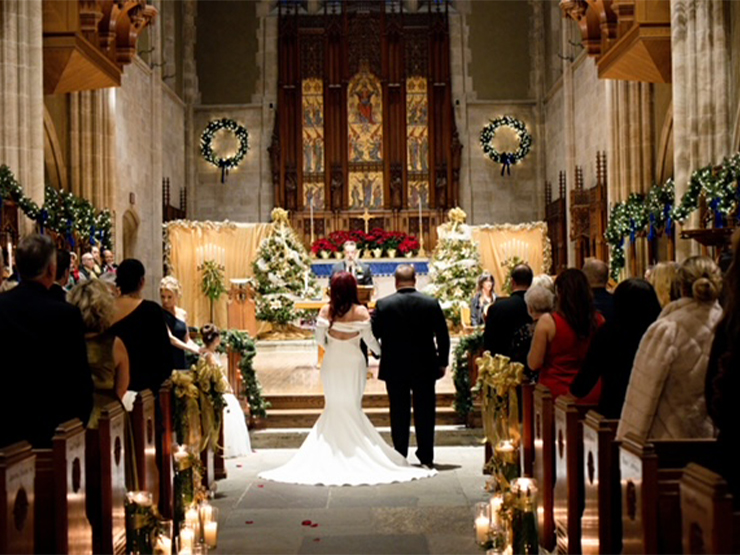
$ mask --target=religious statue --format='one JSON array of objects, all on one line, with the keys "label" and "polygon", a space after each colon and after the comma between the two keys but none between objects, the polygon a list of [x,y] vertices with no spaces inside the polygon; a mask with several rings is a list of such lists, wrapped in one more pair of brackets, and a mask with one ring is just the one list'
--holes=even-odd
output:
[{"label": "religious statue", "polygon": [[391,208],[395,210],[400,210],[402,207],[403,199],[402,182],[402,178],[400,174],[396,173],[391,179],[390,185],[391,199]]},{"label": "religious statue", "polygon": [[330,186],[331,202],[331,208],[336,211],[341,210],[342,206],[343,188],[343,182],[341,169],[335,168],[332,174]]},{"label": "religious statue", "polygon": [[438,173],[435,184],[435,190],[437,205],[437,207],[442,208],[446,208],[447,204],[447,181],[446,177],[444,173]]}]

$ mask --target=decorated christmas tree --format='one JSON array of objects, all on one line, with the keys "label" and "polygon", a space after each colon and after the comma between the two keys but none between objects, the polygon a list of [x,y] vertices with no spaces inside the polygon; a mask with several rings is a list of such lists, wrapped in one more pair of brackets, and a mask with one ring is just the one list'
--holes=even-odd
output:
[{"label": "decorated christmas tree", "polygon": [[288,213],[279,207],[272,210],[273,232],[262,241],[253,264],[254,278],[258,295],[257,306],[257,319],[283,325],[287,324],[296,319],[295,299],[310,298],[318,295],[318,286],[315,278],[311,271],[311,261],[305,249],[288,223]]},{"label": "decorated christmas tree", "polygon": [[472,240],[469,227],[465,224],[466,216],[465,212],[459,208],[450,209],[448,216],[449,220],[442,228],[442,233],[432,256],[429,274],[431,281],[426,291],[439,300],[447,318],[455,325],[460,325],[460,308],[468,306],[476,288],[477,280],[481,273],[480,257],[477,246]]}]

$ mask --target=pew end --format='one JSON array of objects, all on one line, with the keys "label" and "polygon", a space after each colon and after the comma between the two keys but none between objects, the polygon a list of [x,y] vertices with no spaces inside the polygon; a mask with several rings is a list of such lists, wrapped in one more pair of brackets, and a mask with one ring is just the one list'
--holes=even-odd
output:
[{"label": "pew end", "polygon": [[24,441],[0,448],[0,527],[0,553],[30,554],[34,553],[34,514],[35,492],[34,486],[36,457],[32,450],[31,444]]},{"label": "pew end", "polygon": [[533,476],[539,485],[541,494],[541,502],[538,512],[538,531],[541,545],[548,551],[552,551],[555,545],[555,533],[553,516],[555,467],[554,454],[554,415],[553,398],[549,388],[539,384],[534,387],[534,451]]}]

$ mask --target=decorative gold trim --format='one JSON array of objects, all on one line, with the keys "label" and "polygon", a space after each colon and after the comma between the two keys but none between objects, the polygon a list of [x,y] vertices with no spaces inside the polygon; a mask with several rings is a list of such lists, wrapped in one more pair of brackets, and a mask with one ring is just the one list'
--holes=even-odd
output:
[{"label": "decorative gold trim", "polygon": [[530,231],[539,229],[542,233],[543,241],[543,266],[546,273],[552,266],[552,247],[548,232],[547,222],[533,222],[517,224],[486,224],[473,226],[473,229],[511,231]]},{"label": "decorative gold trim", "polygon": [[163,256],[166,267],[168,271],[172,268],[171,257],[171,248],[170,229],[200,230],[211,230],[220,231],[223,229],[237,229],[237,224],[228,220],[221,222],[184,220],[180,219],[162,223],[163,233],[164,249]]}]

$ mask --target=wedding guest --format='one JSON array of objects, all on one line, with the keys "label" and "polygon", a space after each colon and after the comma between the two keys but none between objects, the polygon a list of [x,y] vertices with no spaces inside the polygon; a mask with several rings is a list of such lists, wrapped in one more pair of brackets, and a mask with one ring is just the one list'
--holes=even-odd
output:
[{"label": "wedding guest", "polygon": [[642,439],[708,438],[714,435],[712,423],[708,415],[704,395],[707,366],[715,328],[722,312],[717,300],[721,287],[721,277],[717,265],[708,257],[694,256],[683,262],[679,269],[678,280],[682,297],[664,308],[658,320],[651,325],[641,342],[636,355],[617,432],[617,438],[622,440],[627,432],[632,432]]},{"label": "wedding guest", "polygon": [[[569,392],[570,385],[580,370],[589,348],[592,337],[596,331],[604,322],[603,316],[596,310],[590,285],[584,273],[576,269],[567,269],[558,276],[555,283],[557,294],[555,311],[551,314],[544,314],[537,321],[528,358],[530,370],[539,372],[539,382],[549,388],[554,398]],[[597,403],[601,391],[598,386],[584,399],[585,403]]]},{"label": "wedding guest", "polygon": [[533,278],[532,282],[531,287],[540,286],[544,287],[552,293],[554,298],[556,291],[555,287],[555,283],[553,279],[550,275],[546,274],[539,274]]},{"label": "wedding guest", "polygon": [[56,260],[57,264],[56,269],[56,280],[49,290],[51,295],[58,300],[62,301],[66,301],[67,291],[66,287],[69,281],[70,275],[70,263],[71,259],[69,251],[62,249],[57,249]]},{"label": "wedding guest", "polygon": [[588,396],[601,378],[602,384],[601,395],[597,411],[608,419],[619,419],[621,412],[635,357],[641,340],[647,329],[659,316],[661,308],[653,288],[645,279],[633,278],[620,282],[614,293],[614,315],[595,334],[582,368],[571,385],[570,393],[579,398]]},{"label": "wedding guest", "polygon": [[480,326],[485,324],[485,317],[488,307],[495,301],[496,297],[494,291],[495,281],[493,276],[488,272],[484,272],[478,279],[476,291],[470,303],[471,321],[471,326]]},{"label": "wedding guest", "polygon": [[88,362],[91,370],[94,386],[94,406],[88,424],[88,428],[97,428],[101,409],[112,401],[120,401],[127,390],[130,381],[128,353],[122,340],[111,333],[110,327],[115,311],[115,301],[107,285],[101,280],[90,280],[75,287],[69,294],[69,302],[80,310],[85,325]]},{"label": "wedding guest", "polygon": [[196,343],[189,339],[187,320],[187,312],[177,305],[181,296],[182,289],[178,280],[172,276],[165,276],[160,283],[160,296],[162,308],[170,339],[173,369],[187,369],[185,352],[197,355],[201,353],[201,349]]},{"label": "wedding guest", "polygon": [[161,385],[172,373],[172,361],[169,336],[161,308],[158,304],[142,298],[142,292],[145,282],[145,268],[138,259],[125,259],[119,266],[115,280],[121,295],[115,301],[115,312],[111,332],[122,339],[128,352],[130,365],[130,381],[129,390],[136,392],[149,388],[156,396]]},{"label": "wedding guest", "polygon": [[531,268],[525,264],[515,266],[511,273],[512,289],[511,297],[499,298],[489,307],[486,317],[484,333],[484,346],[492,355],[499,354],[510,357],[513,337],[516,331],[526,324],[531,323],[531,318],[527,310],[527,306],[524,300],[525,293],[532,283],[533,275]]},{"label": "wedding guest", "polygon": [[95,264],[94,259],[92,254],[88,252],[83,254],[81,258],[82,264],[79,269],[80,277],[80,281],[85,281],[97,278],[97,274],[95,271]]},{"label": "wedding guest", "polygon": [[681,294],[677,279],[679,266],[676,262],[660,262],[651,270],[649,280],[655,290],[662,308],[671,302],[680,298]]},{"label": "wedding guest", "polygon": [[118,266],[115,262],[115,256],[113,252],[108,249],[103,250],[104,265],[101,272],[106,273],[115,273]]},{"label": "wedding guest", "polygon": [[609,276],[609,269],[607,263],[595,258],[587,258],[582,269],[587,278],[592,290],[596,310],[600,312],[606,321],[613,317],[614,307],[614,302],[612,294],[606,288]]},{"label": "wedding guest", "polygon": [[87,359],[82,316],[77,308],[53,299],[48,292],[56,277],[56,247],[49,236],[31,234],[21,240],[16,252],[16,264],[22,280],[17,287],[0,295],[0,336],[3,346],[3,389],[7,400],[0,404],[0,445],[7,445],[16,441],[27,440],[37,447],[50,447],[52,435],[58,425],[75,417],[86,423],[91,412],[93,401],[93,385]]},{"label": "wedding guest", "polygon": [[74,251],[70,251],[70,266],[69,264],[70,271],[69,280],[66,289],[68,291],[81,281],[79,268],[78,267],[78,256]]},{"label": "wedding guest", "polygon": [[103,274],[102,267],[103,269],[103,264],[99,247],[93,245],[90,249],[90,253],[92,254],[94,263],[93,270],[97,277]]},{"label": "wedding guest", "polygon": [[525,366],[525,370],[529,370],[527,362],[528,353],[530,349],[535,327],[538,320],[545,314],[550,314],[554,308],[555,297],[553,292],[543,285],[534,285],[534,281],[533,284],[525,293],[524,298],[528,312],[533,321],[524,325],[516,331],[513,337],[510,357],[512,361],[521,363]]},{"label": "wedding guest", "polygon": [[736,396],[740,383],[740,232],[735,232],[732,239],[734,256],[725,277],[724,288],[725,311],[717,327],[710,354],[705,383],[705,398],[709,414],[719,432],[717,441],[720,452],[716,459],[721,473],[730,486],[735,508],[740,507],[740,471],[736,462],[735,448],[740,442],[740,418]]},{"label": "wedding guest", "polygon": [[344,260],[333,265],[331,274],[332,278],[336,273],[343,271],[347,271],[355,277],[359,285],[373,285],[373,278],[371,269],[369,265],[358,260],[358,254],[357,244],[353,241],[348,241],[343,244]]}]

